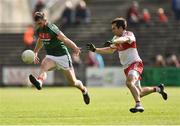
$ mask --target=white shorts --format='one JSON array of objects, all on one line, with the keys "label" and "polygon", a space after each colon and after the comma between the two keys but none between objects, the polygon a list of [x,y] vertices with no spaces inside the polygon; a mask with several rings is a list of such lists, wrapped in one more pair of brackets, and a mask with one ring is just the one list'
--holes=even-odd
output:
[{"label": "white shorts", "polygon": [[46,58],[48,58],[52,60],[56,63],[56,69],[61,70],[59,69],[63,69],[66,70],[71,68],[72,66],[72,60],[70,55],[57,56],[47,55],[46,54]]},{"label": "white shorts", "polygon": [[135,86],[141,88],[140,80],[138,79],[140,75],[139,74],[136,70],[130,70],[128,74],[128,75],[132,75],[136,77],[137,81],[136,80]]}]

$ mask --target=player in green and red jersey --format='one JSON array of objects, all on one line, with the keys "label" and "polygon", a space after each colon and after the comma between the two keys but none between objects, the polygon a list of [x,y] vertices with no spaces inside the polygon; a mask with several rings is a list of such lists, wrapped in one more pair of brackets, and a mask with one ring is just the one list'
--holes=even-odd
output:
[{"label": "player in green and red jersey", "polygon": [[38,37],[36,46],[34,50],[35,56],[34,64],[38,64],[39,62],[38,53],[40,49],[44,46],[47,54],[43,60],[42,61],[40,68],[39,76],[37,78],[32,75],[28,76],[31,82],[38,90],[42,90],[42,85],[47,76],[46,72],[55,68],[59,70],[59,69],[63,70],[63,73],[66,77],[70,83],[72,85],[76,87],[81,90],[83,95],[84,101],[87,104],[89,104],[90,100],[87,89],[82,83],[81,81],[76,78],[72,64],[71,56],[70,55],[68,51],[66,46],[67,46],[73,50],[76,55],[77,55],[81,52],[79,47],[77,47],[75,43],[65,36],[58,28],[55,24],[52,24],[45,19],[45,17],[44,13],[40,12],[36,12],[34,15],[34,19],[35,23],[37,26],[37,31],[36,29],[37,35]]}]

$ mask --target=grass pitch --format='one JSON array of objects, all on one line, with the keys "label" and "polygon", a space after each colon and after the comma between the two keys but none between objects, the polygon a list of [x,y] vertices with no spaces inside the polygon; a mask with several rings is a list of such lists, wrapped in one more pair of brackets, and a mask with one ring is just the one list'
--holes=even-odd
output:
[{"label": "grass pitch", "polygon": [[43,90],[39,91],[34,88],[0,88],[0,125],[8,125],[12,124],[21,125],[82,125],[180,125],[180,88],[166,88],[167,93],[168,91],[169,99],[166,101],[162,100],[161,96],[157,93],[152,94],[143,98],[142,101],[145,111],[142,113],[137,113],[133,114],[129,112],[129,108],[133,107],[134,103],[132,97],[127,88],[89,88],[91,98],[91,102],[89,105],[85,105],[82,99],[81,93],[75,88],[43,88]]}]

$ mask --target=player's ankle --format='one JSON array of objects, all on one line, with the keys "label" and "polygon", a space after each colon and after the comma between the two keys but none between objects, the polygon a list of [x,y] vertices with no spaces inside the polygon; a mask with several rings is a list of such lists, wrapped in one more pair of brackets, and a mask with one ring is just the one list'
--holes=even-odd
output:
[{"label": "player's ankle", "polygon": [[87,94],[88,92],[86,87],[85,87],[81,90],[83,94]]},{"label": "player's ankle", "polygon": [[41,87],[42,87],[42,85],[44,81],[42,78],[38,77],[37,81],[38,81]]},{"label": "player's ankle", "polygon": [[140,101],[136,101],[136,107],[139,106],[141,106],[141,102]]},{"label": "player's ankle", "polygon": [[154,87],[155,92],[160,92],[161,91],[160,87],[156,86],[157,87]]}]

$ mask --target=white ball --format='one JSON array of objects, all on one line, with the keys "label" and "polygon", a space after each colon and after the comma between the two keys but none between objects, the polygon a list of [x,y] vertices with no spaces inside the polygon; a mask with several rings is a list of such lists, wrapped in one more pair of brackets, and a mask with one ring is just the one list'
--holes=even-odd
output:
[{"label": "white ball", "polygon": [[23,62],[27,64],[32,64],[34,62],[35,54],[32,50],[26,50],[22,53],[21,57]]}]

